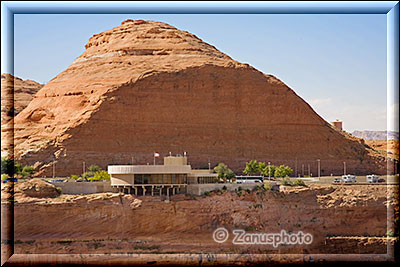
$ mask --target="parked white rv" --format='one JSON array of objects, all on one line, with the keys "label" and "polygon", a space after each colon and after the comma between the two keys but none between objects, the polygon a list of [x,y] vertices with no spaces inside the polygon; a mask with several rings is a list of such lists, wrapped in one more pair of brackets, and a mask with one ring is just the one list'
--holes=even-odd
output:
[{"label": "parked white rv", "polygon": [[366,181],[369,183],[374,183],[378,182],[379,178],[379,176],[377,175],[371,174],[373,175],[367,175],[366,177]]},{"label": "parked white rv", "polygon": [[355,183],[356,181],[356,176],[354,175],[343,175],[342,177],[342,181],[345,183]]}]

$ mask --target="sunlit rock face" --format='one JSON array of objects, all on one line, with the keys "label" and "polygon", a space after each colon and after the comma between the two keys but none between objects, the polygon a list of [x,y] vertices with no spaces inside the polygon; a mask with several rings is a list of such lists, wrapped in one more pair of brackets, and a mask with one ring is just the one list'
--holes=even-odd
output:
[{"label": "sunlit rock face", "polygon": [[[119,26],[91,37],[85,47],[86,51],[81,55],[64,71],[55,77],[38,92],[28,106],[15,117],[14,130],[15,156],[26,164],[35,165],[39,175],[52,174],[52,166],[56,163],[56,174],[60,176],[82,173],[82,164],[96,164],[104,168],[109,164],[142,164],[151,163],[154,150],[163,155],[187,152],[189,163],[195,168],[223,162],[239,173],[247,160],[253,159],[269,161],[273,164],[288,164],[300,174],[303,166],[308,172],[308,164],[313,175],[317,176],[317,159],[321,160],[321,174],[342,174],[344,160],[347,164],[347,170],[354,173],[387,172],[383,160],[378,158],[360,142],[337,131],[313,111],[310,106],[285,84],[273,76],[264,74],[249,65],[237,62],[192,34],[161,22],[137,20],[126,20]],[[5,135],[12,130],[8,123],[1,128]]]}]

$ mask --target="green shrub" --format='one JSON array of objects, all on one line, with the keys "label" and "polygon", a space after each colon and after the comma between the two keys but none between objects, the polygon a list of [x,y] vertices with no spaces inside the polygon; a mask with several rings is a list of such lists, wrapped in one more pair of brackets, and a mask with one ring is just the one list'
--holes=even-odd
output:
[{"label": "green shrub", "polygon": [[96,171],[98,172],[94,173],[93,177],[89,178],[88,179],[88,180],[93,181],[110,180],[110,176],[107,171],[102,170],[100,171]]},{"label": "green shrub", "polygon": [[224,185],[222,188],[222,190],[227,190],[227,187]]},{"label": "green shrub", "polygon": [[1,174],[9,174],[7,175],[12,176],[13,172],[14,165],[14,161],[12,159],[4,157],[1,157]]},{"label": "green shrub", "polygon": [[95,165],[90,165],[88,168],[89,171],[93,173],[95,173],[102,170],[101,169],[99,166]]},{"label": "green shrub", "polygon": [[77,180],[79,177],[78,175],[71,175],[71,179]]},{"label": "green shrub", "polygon": [[253,206],[255,209],[260,208],[262,208],[262,204],[258,203],[254,204]]},{"label": "green shrub", "polygon": [[14,168],[15,174],[17,174],[21,175],[22,170],[22,166],[21,163],[15,162],[14,164]]},{"label": "green shrub", "polygon": [[299,179],[298,179],[294,181],[293,184],[293,185],[298,186],[306,186],[303,180]]},{"label": "green shrub", "polygon": [[211,194],[212,193],[208,191],[203,194],[206,196],[210,196]]},{"label": "green shrub", "polygon": [[247,232],[251,232],[254,231],[254,227],[252,226],[247,226],[243,229]]},{"label": "green shrub", "polygon": [[86,172],[82,174],[82,178],[86,180],[88,180],[88,178],[94,177],[94,173],[89,171],[90,172]]},{"label": "green shrub", "polygon": [[292,186],[292,182],[289,180],[291,179],[285,178],[283,179],[282,180],[282,185],[287,186]]},{"label": "green shrub", "polygon": [[57,193],[61,195],[62,193],[62,189],[60,187],[56,187],[56,191],[59,192]]},{"label": "green shrub", "polygon": [[9,175],[5,173],[1,175],[1,179],[2,181],[8,179],[9,177]]},{"label": "green shrub", "polygon": [[31,166],[24,166],[22,169],[22,170],[19,174],[23,176],[23,177],[27,177],[32,175],[35,171],[33,167]]},{"label": "green shrub", "polygon": [[270,183],[265,183],[263,186],[264,189],[267,190],[272,190],[272,184]]},{"label": "green shrub", "polygon": [[248,193],[251,193],[251,190],[250,189],[246,189],[247,194]]},{"label": "green shrub", "polygon": [[392,230],[388,230],[386,234],[387,237],[394,237],[395,235],[393,231]]},{"label": "green shrub", "polygon": [[22,166],[22,164],[8,158],[2,157],[1,160],[1,174],[8,174],[10,178],[13,174],[19,175],[25,177],[32,175],[35,172],[33,167],[31,166]]}]

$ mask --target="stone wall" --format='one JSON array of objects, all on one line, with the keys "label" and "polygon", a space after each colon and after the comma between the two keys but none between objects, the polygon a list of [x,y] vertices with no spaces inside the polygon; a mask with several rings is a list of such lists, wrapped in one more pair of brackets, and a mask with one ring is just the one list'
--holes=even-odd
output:
[{"label": "stone wall", "polygon": [[95,193],[112,192],[116,192],[117,190],[112,188],[110,182],[53,182],[52,184],[56,186],[61,188],[63,194],[91,194]]}]

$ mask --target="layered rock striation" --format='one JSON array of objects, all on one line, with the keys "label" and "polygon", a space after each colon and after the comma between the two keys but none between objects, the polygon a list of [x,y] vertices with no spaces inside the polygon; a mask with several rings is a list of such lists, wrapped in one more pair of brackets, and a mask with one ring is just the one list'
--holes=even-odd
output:
[{"label": "layered rock striation", "polygon": [[31,80],[23,80],[10,74],[3,73],[1,76],[1,123],[3,124],[9,121],[26,107],[33,98],[34,96],[44,85]]},{"label": "layered rock striation", "polygon": [[[86,45],[86,50],[68,68],[53,79],[40,90],[26,108],[15,117],[14,130],[15,156],[26,164],[34,165],[40,175],[52,174],[52,164],[56,164],[56,171],[59,176],[82,173],[82,164],[96,164],[104,168],[109,164],[144,164],[151,162],[154,150],[162,154],[187,152],[190,163],[195,168],[206,166],[209,160],[213,164],[224,162],[237,171],[241,171],[246,161],[253,159],[269,161],[273,164],[288,164],[299,173],[310,165],[312,174],[317,175],[317,159],[321,160],[322,174],[342,174],[344,160],[347,164],[347,171],[360,174],[369,172],[386,173],[385,158],[379,158],[360,141],[335,130],[290,88],[274,76],[264,74],[247,64],[239,63],[192,34],[161,22],[137,20],[126,20],[119,26],[91,37]],[[2,126],[2,132],[9,133],[12,129],[9,124]]]}]

